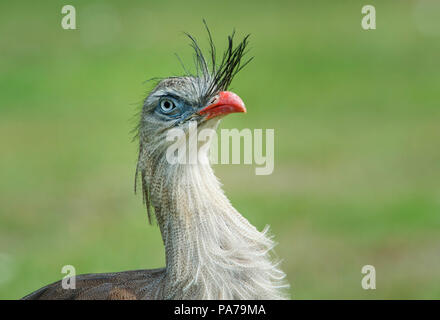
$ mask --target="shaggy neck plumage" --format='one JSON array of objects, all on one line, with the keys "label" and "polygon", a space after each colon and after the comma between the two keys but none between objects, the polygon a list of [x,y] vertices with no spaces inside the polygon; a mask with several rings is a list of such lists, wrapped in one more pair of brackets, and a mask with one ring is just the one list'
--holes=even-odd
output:
[{"label": "shaggy neck plumage", "polygon": [[220,185],[209,164],[199,164],[189,165],[182,164],[170,165],[163,160],[155,164],[156,169],[149,178],[151,198],[166,250],[166,268],[159,296],[166,299],[284,299],[285,275],[272,261],[270,252],[274,244],[267,234],[267,228],[261,233],[233,208],[221,189]]}]

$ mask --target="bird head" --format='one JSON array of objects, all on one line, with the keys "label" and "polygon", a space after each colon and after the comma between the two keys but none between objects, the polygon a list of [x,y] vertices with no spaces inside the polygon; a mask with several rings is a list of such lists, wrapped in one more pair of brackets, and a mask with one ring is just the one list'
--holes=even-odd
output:
[{"label": "bird head", "polygon": [[229,91],[222,91],[218,90],[206,96],[202,96],[196,88],[199,88],[204,79],[187,76],[181,77],[172,77],[161,80],[145,101],[142,113],[139,136],[140,136],[142,147],[148,149],[149,153],[153,152],[160,156],[173,142],[166,138],[170,131],[174,129],[181,129],[185,134],[185,138],[189,133],[190,122],[195,122],[198,130],[208,128],[215,129],[221,118],[227,114],[241,112],[246,112],[245,105],[238,95]]},{"label": "bird head", "polygon": [[205,23],[209,37],[210,51],[210,58],[208,62],[194,37],[187,35],[191,41],[191,45],[195,52],[195,73],[190,73],[184,66],[185,74],[179,77],[171,77],[160,79],[144,101],[138,128],[138,134],[140,145],[136,176],[141,172],[144,198],[149,209],[149,180],[155,173],[158,167],[165,167],[169,165],[164,161],[167,148],[174,142],[166,138],[171,129],[180,129],[188,136],[190,124],[195,122],[198,130],[207,128],[212,129],[216,128],[221,118],[227,114],[246,111],[245,105],[238,95],[227,90],[234,76],[252,59],[243,62],[249,35],[234,47],[234,33],[228,37],[228,46],[218,64],[211,34]]}]

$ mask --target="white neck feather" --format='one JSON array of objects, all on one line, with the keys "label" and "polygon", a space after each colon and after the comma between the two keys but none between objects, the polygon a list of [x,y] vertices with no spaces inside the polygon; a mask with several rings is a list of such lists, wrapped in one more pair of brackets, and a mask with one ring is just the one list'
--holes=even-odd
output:
[{"label": "white neck feather", "polygon": [[285,275],[278,267],[278,262],[274,262],[270,254],[275,244],[268,235],[268,228],[260,232],[235,210],[223,192],[209,164],[184,164],[169,165],[163,157],[163,163],[157,163],[155,172],[149,178],[151,198],[166,250],[166,269],[157,297],[167,299],[287,299],[285,292],[288,285],[285,280]]}]

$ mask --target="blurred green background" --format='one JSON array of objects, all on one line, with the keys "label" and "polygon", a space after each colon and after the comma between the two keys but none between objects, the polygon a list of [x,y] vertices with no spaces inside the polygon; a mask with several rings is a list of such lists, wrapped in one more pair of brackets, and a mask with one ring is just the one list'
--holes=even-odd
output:
[{"label": "blurred green background", "polygon": [[[91,273],[162,267],[166,263],[158,226],[150,226],[140,196],[132,194],[138,143],[131,141],[136,112],[151,85],[143,82],[149,78],[182,74],[182,68],[173,53],[177,53],[190,65],[192,52],[183,31],[189,32],[206,44],[202,18],[207,18],[219,51],[224,48],[227,34],[235,27],[239,36],[251,33],[251,53],[255,60],[235,78],[231,89],[242,97],[248,108],[247,115],[232,115],[223,121],[223,128],[275,128],[275,170],[271,176],[256,176],[252,165],[216,165],[215,169],[231,201],[241,213],[260,229],[269,223],[279,244],[276,251],[281,258],[291,286],[292,299],[325,299],[440,298],[440,14],[438,1],[225,1],[64,1],[28,1],[0,2],[0,299],[16,299],[62,277],[61,268],[67,264],[75,265],[77,273]],[[366,4],[376,5],[377,30],[364,31],[361,27],[361,7]],[[60,25],[62,5],[74,4],[77,14],[77,30],[63,30]],[[375,266],[377,274],[377,290],[363,290],[361,268],[368,264]]]}]

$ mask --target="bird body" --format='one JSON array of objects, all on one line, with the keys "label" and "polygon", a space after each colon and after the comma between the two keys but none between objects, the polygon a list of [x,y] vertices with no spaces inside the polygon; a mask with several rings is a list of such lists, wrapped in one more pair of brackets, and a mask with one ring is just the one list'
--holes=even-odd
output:
[{"label": "bird body", "polygon": [[[162,269],[129,271],[116,273],[83,275],[76,278],[76,289],[62,289],[61,282],[57,282],[28,295],[23,299],[282,299],[287,297],[285,275],[279,268],[279,262],[273,260],[272,250],[274,245],[267,228],[260,232],[233,207],[223,191],[208,161],[208,152],[211,140],[211,135],[197,144],[198,163],[171,163],[166,155],[171,143],[165,136],[173,128],[179,128],[188,137],[191,124],[195,123],[199,129],[216,129],[221,118],[231,112],[246,112],[244,104],[238,96],[226,90],[235,74],[247,63],[240,63],[247,44],[247,37],[234,49],[231,36],[228,48],[219,67],[215,63],[215,50],[208,30],[211,45],[212,71],[208,65],[195,40],[190,36],[196,55],[197,74],[162,79],[145,99],[138,128],[140,146],[136,176],[140,175],[144,201],[147,207],[149,218],[154,214],[160,229],[166,253],[166,267]],[[185,144],[186,139],[177,139],[177,143]],[[186,150],[190,152],[187,145],[182,145]]]}]

